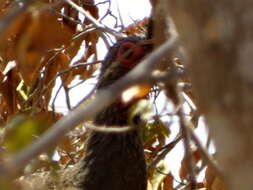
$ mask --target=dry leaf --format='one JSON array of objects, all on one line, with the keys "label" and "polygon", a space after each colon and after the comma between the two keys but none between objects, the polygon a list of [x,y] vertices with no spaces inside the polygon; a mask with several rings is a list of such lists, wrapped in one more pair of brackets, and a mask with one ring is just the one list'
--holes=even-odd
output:
[{"label": "dry leaf", "polygon": [[[186,179],[187,179],[188,174],[187,169],[188,160],[187,160],[185,156],[181,162],[181,167],[179,173],[180,178],[182,181]],[[193,159],[195,164],[197,164],[199,160],[200,162],[201,158],[201,154],[200,151],[196,150],[192,152],[192,155],[194,159]]]},{"label": "dry leaf", "polygon": [[69,43],[70,39],[73,34],[71,30],[66,26],[56,19],[59,19],[49,11],[34,11],[32,12],[28,12],[23,15],[20,20],[17,21],[16,26],[11,30],[16,36],[16,41],[17,43],[15,48],[16,52],[18,67],[21,74],[24,80],[27,85],[32,86],[36,80],[40,69],[44,66],[43,61],[44,56],[48,53],[48,51],[54,48],[58,48],[65,44]]},{"label": "dry leaf", "polygon": [[173,184],[174,178],[172,174],[170,173],[168,174],[167,174],[166,178],[164,180],[164,185],[163,190],[173,190]]}]

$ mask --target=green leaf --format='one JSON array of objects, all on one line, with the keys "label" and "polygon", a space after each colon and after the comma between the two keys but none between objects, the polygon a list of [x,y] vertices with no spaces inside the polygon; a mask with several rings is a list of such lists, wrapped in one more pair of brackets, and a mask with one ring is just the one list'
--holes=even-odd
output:
[{"label": "green leaf", "polygon": [[162,161],[160,161],[158,165],[156,170],[153,173],[151,179],[152,189],[154,190],[158,190],[160,186],[164,180],[167,176],[166,174],[168,174],[170,170],[169,169],[168,165],[167,165]]},{"label": "green leaf", "polygon": [[151,123],[147,123],[145,127],[142,130],[142,136],[144,144],[155,139],[156,139],[160,142],[161,142],[165,141],[166,137],[168,137],[170,133],[170,131],[169,129],[161,120],[157,119],[155,121]]},{"label": "green leaf", "polygon": [[45,127],[45,122],[42,122],[33,118],[25,116],[26,115],[18,115],[6,125],[6,132],[4,140],[4,145],[7,149],[9,151],[12,153],[16,153],[29,144],[35,139],[35,137],[40,135]]}]

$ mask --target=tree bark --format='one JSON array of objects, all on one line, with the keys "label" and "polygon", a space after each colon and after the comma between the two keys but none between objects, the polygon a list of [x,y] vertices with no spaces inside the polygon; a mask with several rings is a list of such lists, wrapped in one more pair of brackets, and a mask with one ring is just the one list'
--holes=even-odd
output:
[{"label": "tree bark", "polygon": [[212,136],[213,136],[217,150],[217,158],[222,170],[224,171],[224,178],[230,190],[236,190],[241,189],[248,190],[253,188],[253,152],[252,150],[253,140],[252,136],[253,132],[252,123],[253,125],[253,90],[252,86],[253,82],[253,65],[251,62],[253,59],[253,0],[247,0],[242,1],[232,0],[215,0],[217,1],[199,0],[190,1],[182,0],[179,0],[167,3],[167,7],[179,33],[180,38],[186,51],[186,61],[196,97],[197,104],[200,110],[205,116]]}]

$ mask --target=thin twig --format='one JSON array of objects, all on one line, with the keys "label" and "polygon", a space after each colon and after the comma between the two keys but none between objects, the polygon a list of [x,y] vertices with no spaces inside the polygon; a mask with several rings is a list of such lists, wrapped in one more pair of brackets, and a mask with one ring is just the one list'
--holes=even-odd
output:
[{"label": "thin twig", "polygon": [[[69,91],[70,90],[77,87],[78,86],[84,83],[85,82],[87,81],[86,80],[82,80],[77,83],[70,86],[68,86]],[[93,86],[96,84],[94,83],[86,83],[88,84]],[[94,78],[96,78],[96,76],[93,76],[89,77],[89,79]]]},{"label": "thin twig", "polygon": [[85,97],[80,100],[74,108],[76,108],[81,105],[81,103],[85,102],[86,100],[90,98],[97,89],[97,85],[96,84],[93,88]]},{"label": "thin twig", "polygon": [[175,68],[170,70],[166,72],[159,73],[157,74],[158,73],[153,73],[152,76],[151,75],[153,81],[160,82],[168,80],[173,77],[174,78],[179,78],[183,76],[185,76],[185,74],[186,74],[184,70],[178,70],[176,66]]},{"label": "thin twig", "polygon": [[[103,41],[107,49],[109,49],[111,46],[105,34],[103,34],[102,33],[101,38]],[[110,41],[111,41],[111,40],[109,37]]]},{"label": "thin twig", "polygon": [[121,25],[120,26],[122,31],[125,27],[121,13],[119,6],[119,2],[117,1],[115,1],[118,14],[118,15]]},{"label": "thin twig", "polygon": [[57,90],[52,102],[52,110],[54,114],[55,112],[55,102],[58,95],[60,91],[63,86],[63,80],[60,86]]},{"label": "thin twig", "polygon": [[106,1],[96,3],[95,6],[101,5],[102,4],[109,3],[110,5],[111,1],[110,0],[106,0]]},{"label": "thin twig", "polygon": [[69,94],[69,88],[68,87],[64,85],[63,87],[65,94],[66,102],[68,110],[69,110],[73,109],[71,108],[71,104]]},{"label": "thin twig", "polygon": [[102,24],[95,19],[89,12],[85,10],[81,7],[74,3],[73,1],[69,0],[62,0],[64,1],[70,5],[75,9],[82,14],[89,20],[98,28],[113,35],[117,37],[123,37],[123,35],[116,31]]},{"label": "thin twig", "polygon": [[[51,85],[53,85],[55,81],[57,78],[58,77],[66,73],[70,72],[70,71],[79,67],[87,67],[85,66],[96,64],[102,62],[102,61],[97,60],[99,61],[90,62],[92,63],[79,64],[73,65],[68,68],[69,69],[63,70],[61,71],[56,74],[55,77],[52,78],[47,84],[47,85],[42,88],[43,89],[38,88],[30,95],[26,101],[26,102],[30,101],[30,100],[33,96],[37,95],[37,91],[39,91],[41,96],[42,95],[43,95]],[[33,103],[36,105],[38,103],[39,99],[38,98],[37,102]]]},{"label": "thin twig", "polygon": [[[186,123],[183,110],[183,107],[182,104],[178,112],[180,123],[181,129],[181,133],[183,138],[183,142],[185,151],[186,167],[189,175],[190,188],[191,190],[195,190],[197,189],[197,185],[195,167],[194,161],[193,159],[190,144],[190,137],[189,132],[188,132]],[[181,97],[180,99],[182,99]]]},{"label": "thin twig", "polygon": [[193,141],[196,145],[202,156],[203,160],[205,163],[206,164],[211,167],[211,168],[215,173],[221,177],[223,177],[222,171],[219,168],[216,162],[210,155],[201,143],[191,127],[193,125],[189,122],[188,122],[189,124],[187,128],[187,130],[188,130]]},{"label": "thin twig", "polygon": [[74,19],[76,18],[70,17],[68,16],[63,13],[59,12],[55,10],[52,10],[53,13],[64,18],[65,19],[66,19],[76,24],[84,25],[83,24],[81,21]]},{"label": "thin twig", "polygon": [[182,138],[180,135],[176,137],[175,140],[174,140],[170,143],[164,147],[163,146],[164,151],[158,155],[156,159],[150,164],[149,163],[147,170],[148,168],[148,171],[152,170],[160,161],[164,159],[167,154],[173,149]]}]

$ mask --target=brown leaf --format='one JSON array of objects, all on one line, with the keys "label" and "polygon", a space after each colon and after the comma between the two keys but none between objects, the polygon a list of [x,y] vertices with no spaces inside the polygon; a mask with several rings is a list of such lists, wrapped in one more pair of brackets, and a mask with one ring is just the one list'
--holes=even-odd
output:
[{"label": "brown leaf", "polygon": [[17,91],[16,90],[17,87],[20,82],[20,78],[19,76],[16,68],[13,68],[5,75],[6,79],[1,83],[0,84],[0,94],[2,95],[0,105],[2,106],[0,107],[3,112],[3,115],[1,116],[6,116],[6,120],[8,119],[7,116],[9,117],[17,112],[18,112],[19,108],[18,108],[21,101],[20,97]]},{"label": "brown leaf", "polygon": [[134,35],[141,34],[145,33],[145,28],[147,28],[148,23],[149,25],[149,20],[148,18],[144,18],[143,20],[136,22],[125,28],[123,32],[124,32],[128,35]]},{"label": "brown leaf", "polygon": [[[89,12],[94,18],[98,19],[99,17],[98,8],[94,5],[94,1],[92,0],[86,0],[84,4],[83,3],[83,8]],[[90,24],[91,23],[87,18],[84,23],[86,24]]]},{"label": "brown leaf", "polygon": [[46,121],[47,125],[50,126],[57,121],[64,115],[61,113],[50,111],[45,110],[47,111],[42,111],[35,114],[34,117],[36,120],[44,122]]},{"label": "brown leaf", "polygon": [[44,94],[45,102],[46,106],[47,106],[51,98],[51,94],[54,86],[57,73],[66,69],[69,68],[70,60],[68,56],[64,53],[60,52],[62,53],[58,53],[50,62],[51,63],[47,65],[47,68],[45,72],[44,83],[44,88],[48,88],[46,89],[46,93]]},{"label": "brown leaf", "polygon": [[76,150],[73,144],[72,140],[69,136],[65,136],[61,141],[59,144],[59,147],[66,152],[71,153],[76,151]]},{"label": "brown leaf", "polygon": [[97,52],[96,45],[98,41],[99,35],[95,32],[92,32],[85,34],[85,51],[83,56],[81,60],[81,61],[86,62],[93,54],[94,56],[94,58],[97,59]]},{"label": "brown leaf", "polygon": [[188,175],[187,170],[187,165],[185,157],[181,162],[181,167],[179,173],[180,179],[183,180],[187,179],[187,173]]},{"label": "brown leaf", "polygon": [[170,173],[168,174],[167,174],[166,178],[164,180],[164,185],[163,190],[173,190],[173,184],[174,178],[172,174]]},{"label": "brown leaf", "polygon": [[196,186],[197,184],[197,189],[205,188],[205,184],[203,183],[197,183]]},{"label": "brown leaf", "polygon": [[60,164],[65,165],[67,165],[69,163],[70,159],[71,158],[67,155],[65,154],[60,156],[60,161],[59,159]]},{"label": "brown leaf", "polygon": [[70,45],[69,45],[67,49],[66,47],[66,51],[69,56],[71,59],[76,56],[77,53],[80,49],[81,44],[82,44],[86,37],[85,35],[81,35],[81,36],[71,41]]},{"label": "brown leaf", "polygon": [[[187,179],[188,174],[187,169],[188,160],[186,158],[185,156],[181,162],[181,167],[179,173],[179,177],[180,175],[181,180],[183,180]],[[200,151],[196,150],[192,152],[193,159],[195,164],[197,164],[197,162],[201,160],[201,155]]]},{"label": "brown leaf", "polygon": [[1,40],[0,47],[0,54],[3,59],[5,62],[6,63],[8,62],[16,59],[16,47],[21,36],[22,35],[29,24],[31,20],[30,18],[30,14],[27,12],[23,12],[25,13],[20,14],[18,18],[13,22],[10,25],[6,31],[2,34],[0,34],[0,42]]},{"label": "brown leaf", "polygon": [[21,25],[17,29],[16,33],[20,33],[21,29],[23,34],[19,36],[19,39],[17,39],[16,50],[17,61],[20,72],[27,85],[32,86],[36,80],[38,75],[39,71],[44,65],[42,65],[42,59],[49,50],[60,47],[62,45],[69,43],[70,40],[73,33],[69,28],[58,21],[56,16],[49,11],[35,11],[33,12],[25,13],[26,17],[22,21],[26,23],[25,27]]},{"label": "brown leaf", "polygon": [[6,13],[8,9],[10,4],[11,4],[12,1],[10,0],[0,0],[0,18]]},{"label": "brown leaf", "polygon": [[[63,7],[63,14],[69,18],[70,18],[77,21],[79,20],[78,17],[78,12],[70,5],[66,3],[65,3]],[[72,32],[76,32],[76,28],[77,24],[74,22],[64,17],[61,19],[63,19],[63,23],[69,27],[72,31]],[[61,11],[60,9],[59,11]]]}]

